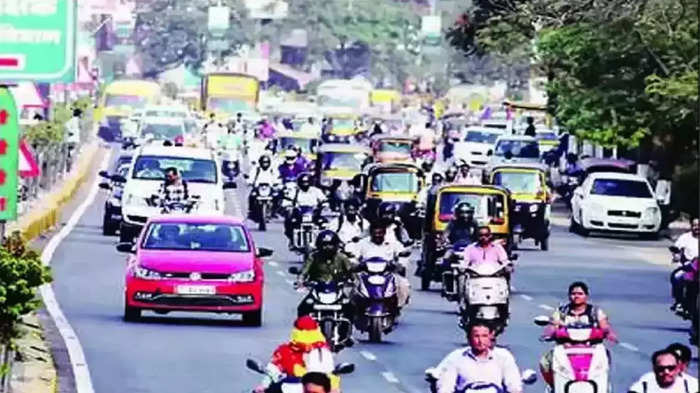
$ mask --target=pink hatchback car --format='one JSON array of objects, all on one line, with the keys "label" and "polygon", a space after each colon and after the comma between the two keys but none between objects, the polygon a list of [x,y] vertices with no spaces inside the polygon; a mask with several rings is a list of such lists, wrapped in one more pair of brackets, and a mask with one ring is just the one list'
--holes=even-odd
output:
[{"label": "pink hatchback car", "polygon": [[244,323],[259,327],[262,322],[262,299],[264,278],[261,258],[272,255],[272,250],[255,247],[252,237],[241,221],[233,217],[219,216],[168,215],[152,218],[145,226],[136,244],[124,243],[117,244],[117,250],[131,253],[128,259],[125,281],[125,296],[124,319],[130,321],[140,319],[142,310],[152,310],[158,313],[166,313],[172,311],[192,311],[242,314]]}]

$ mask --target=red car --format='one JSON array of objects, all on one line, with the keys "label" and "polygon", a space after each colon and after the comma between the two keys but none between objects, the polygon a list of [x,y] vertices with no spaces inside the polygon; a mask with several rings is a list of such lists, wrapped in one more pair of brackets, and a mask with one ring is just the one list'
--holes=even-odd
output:
[{"label": "red car", "polygon": [[255,247],[252,237],[240,219],[226,216],[169,215],[156,217],[148,221],[135,245],[124,243],[117,244],[117,250],[131,253],[128,259],[125,281],[125,298],[124,319],[129,322],[139,319],[143,310],[151,310],[157,313],[167,313],[171,311],[191,311],[225,313],[241,313],[243,322],[249,325],[260,326],[262,322],[263,270],[263,257],[272,255],[272,250]]}]

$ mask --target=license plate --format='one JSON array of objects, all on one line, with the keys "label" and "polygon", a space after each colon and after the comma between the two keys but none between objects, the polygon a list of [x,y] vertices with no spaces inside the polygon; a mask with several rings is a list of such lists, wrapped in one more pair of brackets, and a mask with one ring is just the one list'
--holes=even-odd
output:
[{"label": "license plate", "polygon": [[176,293],[186,295],[212,295],[216,294],[216,288],[213,286],[189,285],[180,285],[176,287]]},{"label": "license plate", "polygon": [[342,305],[332,305],[316,304],[315,306],[314,304],[314,309],[319,310],[340,310],[342,309]]}]

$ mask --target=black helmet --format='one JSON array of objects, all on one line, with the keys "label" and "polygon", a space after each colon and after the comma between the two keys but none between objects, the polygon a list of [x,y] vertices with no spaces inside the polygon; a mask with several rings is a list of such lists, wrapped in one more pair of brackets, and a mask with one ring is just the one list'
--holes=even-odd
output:
[{"label": "black helmet", "polygon": [[261,165],[264,162],[271,163],[271,160],[269,156],[267,155],[263,155],[259,157],[258,161]]},{"label": "black helmet", "polygon": [[474,208],[469,203],[465,202],[460,202],[455,206],[454,210],[455,216],[463,216],[474,213]]},{"label": "black helmet", "polygon": [[340,241],[336,233],[331,230],[323,230],[317,235],[316,242],[316,247],[319,251],[325,246],[329,245],[338,246]]},{"label": "black helmet", "polygon": [[311,184],[311,178],[309,174],[305,173],[300,175],[299,175],[297,179],[297,183],[299,186],[303,185],[310,186]]},{"label": "black helmet", "polygon": [[389,202],[382,202],[379,207],[379,215],[382,216],[390,214],[395,215],[397,214],[397,206]]}]

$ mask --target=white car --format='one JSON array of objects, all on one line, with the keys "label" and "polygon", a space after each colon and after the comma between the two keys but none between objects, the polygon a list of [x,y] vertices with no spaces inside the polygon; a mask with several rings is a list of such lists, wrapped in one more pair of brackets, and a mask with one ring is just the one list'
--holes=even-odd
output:
[{"label": "white car", "polygon": [[535,138],[526,136],[508,135],[503,135],[497,139],[492,153],[489,158],[485,171],[485,175],[488,175],[493,167],[504,164],[517,164],[521,163],[530,164],[540,162],[540,152],[538,143]]},{"label": "white car", "polygon": [[208,149],[193,148],[177,146],[165,146],[154,142],[138,148],[134,154],[132,164],[126,177],[122,197],[122,221],[120,225],[120,241],[125,242],[130,241],[139,234],[143,226],[151,216],[161,214],[161,208],[149,205],[147,199],[158,192],[164,181],[164,172],[167,168],[174,167],[179,169],[182,177],[187,183],[190,196],[199,196],[199,201],[194,212],[198,214],[223,215],[225,210],[224,189],[229,188],[235,188],[235,183],[225,181],[220,164],[217,160],[214,152]]},{"label": "white car", "polygon": [[661,223],[661,212],[651,187],[646,179],[638,175],[612,172],[600,172],[589,175],[586,179],[574,192],[572,199],[572,205],[571,230],[586,235],[592,230],[633,232],[653,239],[657,236]]},{"label": "white car", "polygon": [[493,128],[481,127],[467,127],[463,132],[465,136],[462,140],[454,144],[454,155],[456,160],[464,160],[471,166],[477,168],[481,168],[485,167],[489,160],[489,151],[493,152],[494,146],[497,139],[504,134],[503,130]]},{"label": "white car", "polygon": [[144,116],[140,121],[137,132],[138,144],[146,142],[150,140],[168,140],[182,143],[187,132],[187,129],[184,122],[184,118],[174,117],[154,117]]}]

